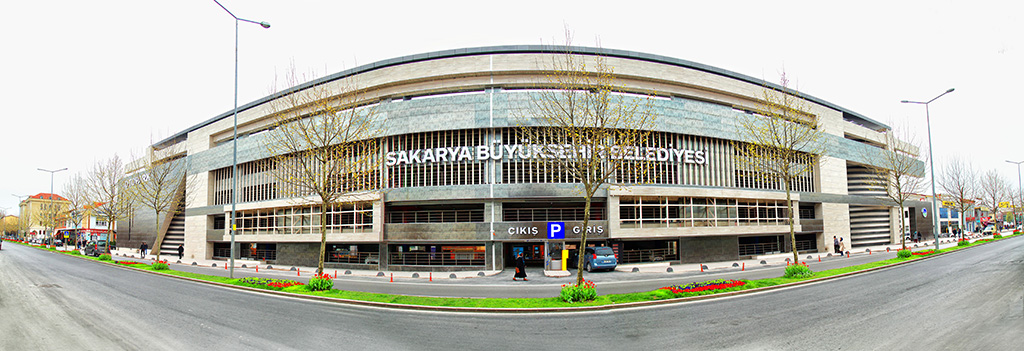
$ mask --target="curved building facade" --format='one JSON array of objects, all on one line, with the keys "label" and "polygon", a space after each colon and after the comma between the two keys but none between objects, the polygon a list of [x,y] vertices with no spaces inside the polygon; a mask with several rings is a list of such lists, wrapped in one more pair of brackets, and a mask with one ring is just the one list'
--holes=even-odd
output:
[{"label": "curved building facade", "polygon": [[[588,244],[611,246],[624,263],[728,260],[789,251],[785,195],[780,186],[752,177],[735,164],[733,145],[739,138],[738,119],[759,110],[762,88],[781,88],[744,75],[688,61],[634,52],[574,47],[573,52],[583,58],[601,56],[614,70],[615,80],[628,91],[652,95],[652,107],[656,117],[649,144],[637,147],[654,161],[652,169],[629,182],[640,185],[604,187],[595,196],[588,227],[583,229],[584,203],[579,187],[558,170],[540,168],[530,160],[532,149],[522,132],[518,110],[541,89],[553,89],[548,77],[553,55],[564,55],[566,48],[546,46],[504,46],[453,50],[396,58],[352,69],[292,88],[289,93],[317,87],[340,90],[355,85],[362,90],[362,105],[373,105],[387,124],[382,140],[381,191],[353,195],[327,210],[294,198],[283,198],[268,169],[265,133],[275,126],[269,105],[284,95],[269,96],[240,107],[238,115],[238,228],[236,234],[239,256],[286,265],[316,265],[319,250],[320,211],[328,211],[327,266],[395,270],[454,270],[503,269],[521,251],[535,267],[551,260],[559,248],[575,250],[582,230],[589,233]],[[811,173],[795,181],[797,247],[800,252],[830,252],[832,236],[842,237],[855,246],[895,241],[892,204],[866,185],[864,167],[887,147],[881,134],[888,126],[805,93],[812,114],[826,134],[827,150]],[[175,233],[159,233],[135,221],[136,232],[151,232],[154,241],[183,241],[189,258],[227,257],[231,251],[227,220],[232,198],[232,116],[230,111],[196,125],[152,146],[156,158],[186,156],[191,182],[182,213],[167,218],[185,224]],[[565,239],[548,240],[551,223],[564,224]]]}]

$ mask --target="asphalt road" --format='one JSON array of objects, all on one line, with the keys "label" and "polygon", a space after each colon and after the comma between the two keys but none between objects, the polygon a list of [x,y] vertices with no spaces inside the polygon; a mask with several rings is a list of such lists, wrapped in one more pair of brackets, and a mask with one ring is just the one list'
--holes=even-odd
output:
[{"label": "asphalt road", "polygon": [[800,287],[729,298],[625,310],[510,315],[412,311],[341,305],[264,295],[167,278],[67,257],[17,245],[5,245],[0,254],[0,350],[61,349],[234,350],[319,349],[429,350],[440,349],[623,349],[839,350],[910,349],[933,350],[1016,350],[1024,330],[1024,240],[1016,238],[898,267]]}]

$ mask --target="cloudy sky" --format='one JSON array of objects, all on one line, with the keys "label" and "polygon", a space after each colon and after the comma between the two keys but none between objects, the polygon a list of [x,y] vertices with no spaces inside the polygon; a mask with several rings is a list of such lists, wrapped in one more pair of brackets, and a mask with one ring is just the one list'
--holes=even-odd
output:
[{"label": "cloudy sky", "polygon": [[[495,3],[475,1],[313,1],[225,0],[221,3],[241,18],[272,23],[270,30],[246,22],[239,25],[239,105],[267,95],[293,64],[299,72],[331,73],[398,56],[458,48],[499,45],[560,43],[565,25],[575,32],[575,44],[643,52],[685,59],[776,82],[783,69],[802,91],[890,125],[907,125],[926,146],[925,107],[899,103],[903,100],[925,101],[953,87],[956,91],[930,104],[937,167],[956,154],[968,159],[980,170],[996,170],[1016,186],[1018,169],[1004,160],[1024,161],[1022,113],[1016,110],[1024,74],[1024,4],[1011,1],[865,1],[837,3],[825,1],[504,1]],[[16,196],[49,192],[50,175],[37,169],[70,169],[55,176],[56,193],[74,172],[86,173],[96,162],[117,155],[125,158],[149,144],[233,108],[234,20],[212,1],[38,1],[6,1],[0,4],[0,65],[3,71],[0,80],[0,211],[18,213]]]}]

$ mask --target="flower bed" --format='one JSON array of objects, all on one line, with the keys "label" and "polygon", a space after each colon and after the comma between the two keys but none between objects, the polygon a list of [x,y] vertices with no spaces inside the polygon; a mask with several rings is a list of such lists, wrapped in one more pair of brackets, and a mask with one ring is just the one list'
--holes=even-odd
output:
[{"label": "flower bed", "polygon": [[976,243],[987,242],[992,241],[992,239],[979,239],[981,240],[977,240]]},{"label": "flower bed", "polygon": [[560,296],[562,301],[570,303],[587,301],[591,301],[597,299],[596,289],[596,285],[593,281],[585,280],[582,286],[575,284],[563,284],[561,289]]},{"label": "flower bed", "polygon": [[114,262],[118,264],[129,265],[134,265],[143,264],[144,266],[144,263],[132,261],[116,261]]},{"label": "flower bed", "polygon": [[928,255],[933,254],[936,252],[933,250],[928,250],[924,251],[912,252],[912,255]]},{"label": "flower bed", "polygon": [[252,277],[248,277],[239,279],[238,282],[247,285],[258,286],[262,286],[274,288],[284,288],[297,285],[306,285],[304,284],[293,280],[277,279],[262,278]]},{"label": "flower bed", "polygon": [[745,285],[746,283],[742,281],[732,280],[712,280],[710,281],[696,282],[683,285],[678,285],[659,288],[661,289],[668,290],[676,294],[680,294],[690,292],[708,291],[725,289]]}]

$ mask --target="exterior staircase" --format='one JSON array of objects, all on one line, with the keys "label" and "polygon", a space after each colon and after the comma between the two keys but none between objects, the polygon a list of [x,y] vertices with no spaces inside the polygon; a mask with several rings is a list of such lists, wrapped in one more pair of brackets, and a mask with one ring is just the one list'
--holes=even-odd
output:
[{"label": "exterior staircase", "polygon": [[185,218],[184,214],[185,204],[185,180],[183,179],[179,185],[176,195],[177,201],[172,205],[159,229],[157,237],[151,250],[151,254],[156,255],[176,255],[178,246],[184,244],[185,238]]},{"label": "exterior staircase", "polygon": [[179,212],[174,215],[160,245],[160,252],[165,255],[176,255],[178,246],[184,244],[185,238],[184,232],[185,224],[185,220],[184,213]]}]

